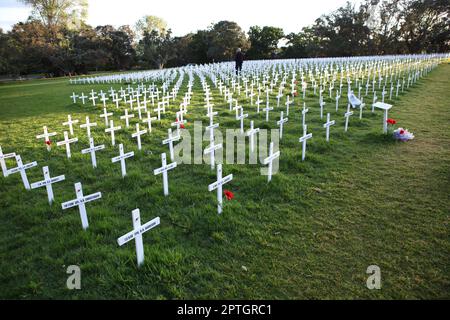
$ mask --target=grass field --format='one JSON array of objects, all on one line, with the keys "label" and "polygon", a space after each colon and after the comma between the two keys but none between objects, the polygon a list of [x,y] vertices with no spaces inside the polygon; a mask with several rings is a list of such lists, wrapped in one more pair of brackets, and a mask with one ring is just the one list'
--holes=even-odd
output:
[{"label": "grass field", "polygon": [[[36,299],[41,298],[82,299],[107,298],[142,299],[256,298],[267,299],[360,299],[401,299],[450,298],[450,198],[450,64],[443,64],[396,99],[390,116],[415,134],[415,140],[399,144],[381,133],[382,113],[366,110],[361,121],[356,114],[351,118],[348,134],[343,128],[346,99],[341,99],[342,104],[337,115],[332,101],[328,100],[325,109],[338,122],[331,130],[331,142],[327,145],[319,114],[318,97],[308,96],[308,127],[315,137],[308,141],[307,160],[301,163],[301,114],[298,99],[291,112],[281,145],[280,171],[268,185],[259,172],[261,165],[224,165],[224,174],[234,173],[234,180],[225,187],[234,192],[236,198],[225,203],[223,216],[216,214],[216,194],[208,192],[208,185],[217,179],[209,165],[182,165],[169,173],[170,197],[163,197],[161,176],[153,176],[153,169],[160,167],[160,154],[169,150],[160,143],[175,116],[183,91],[178,94],[178,101],[155,127],[153,133],[143,138],[143,150],[138,152],[132,128],[117,133],[117,143],[124,143],[125,151],[135,151],[135,157],[127,161],[128,177],[121,179],[120,164],[112,164],[110,159],[118,154],[117,148],[111,147],[109,135],[105,134],[103,119],[98,117],[101,110],[72,104],[69,97],[73,91],[78,93],[110,88],[107,86],[69,86],[67,79],[45,80],[0,85],[0,144],[5,152],[21,153],[24,163],[38,161],[39,166],[27,171],[30,182],[42,180],[42,166],[49,165],[52,176],[66,174],[66,181],[53,185],[57,203],[48,206],[45,188],[25,192],[19,173],[0,180],[0,298]],[[72,159],[67,161],[64,148],[54,145],[50,154],[42,141],[35,138],[45,124],[59,135],[53,141],[63,140],[64,122],[69,114],[83,122],[87,114],[99,124],[92,132],[97,144],[106,144],[106,149],[97,153],[98,169],[92,168],[89,156],[80,152],[89,145],[84,129],[76,128],[75,135],[80,139],[72,148]],[[119,248],[115,240],[132,229],[131,210],[140,207],[142,223],[160,215],[162,225],[144,234],[145,264],[137,269],[134,242]],[[75,198],[74,182],[82,181],[84,194],[102,191],[103,198],[87,205],[90,227],[86,232],[82,230],[77,208],[62,211],[60,203]],[[187,118],[190,131],[194,120],[208,121],[198,80]],[[237,128],[239,124],[214,88],[216,110],[221,128]],[[247,103],[243,105],[257,127],[275,129],[280,110],[272,111],[270,124]],[[66,267],[79,264],[82,274],[82,289],[71,291],[66,288]],[[366,268],[374,263],[382,269],[382,290],[368,290]],[[113,109],[115,124],[120,114]],[[15,164],[8,160],[9,168]]]}]

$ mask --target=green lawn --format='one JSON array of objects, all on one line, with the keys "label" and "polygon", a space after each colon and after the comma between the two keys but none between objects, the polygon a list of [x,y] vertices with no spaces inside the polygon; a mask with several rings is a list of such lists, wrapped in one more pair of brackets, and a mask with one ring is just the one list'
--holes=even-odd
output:
[{"label": "green lawn", "polygon": [[[187,84],[186,80],[175,104],[151,134],[143,138],[143,151],[139,152],[135,140],[131,138],[132,128],[117,135],[117,143],[124,143],[126,151],[135,151],[135,157],[127,161],[128,177],[121,179],[120,164],[111,164],[110,158],[118,154],[105,133],[103,119],[99,118],[100,108],[73,105],[69,96],[74,92],[106,89],[110,86],[70,86],[67,79],[45,80],[0,85],[0,144],[5,152],[21,153],[24,162],[37,161],[40,166],[27,171],[30,182],[42,180],[42,166],[49,165],[52,176],[66,174],[66,181],[53,185],[56,201],[52,207],[48,206],[45,188],[25,192],[19,173],[0,180],[0,298],[51,298],[74,299],[112,298],[153,299],[241,298],[284,299],[304,298],[371,299],[450,298],[450,239],[449,235],[450,189],[450,64],[443,64],[396,99],[390,116],[415,134],[415,140],[407,143],[396,142],[381,133],[382,113],[365,111],[363,120],[359,120],[357,113],[351,118],[348,134],[343,133],[345,98],[337,115],[329,99],[325,108],[338,123],[331,130],[331,142],[327,145],[319,114],[318,97],[308,96],[308,127],[315,137],[308,141],[307,160],[301,163],[301,114],[298,101],[291,111],[281,144],[280,171],[268,185],[265,177],[259,174],[260,165],[224,165],[224,174],[234,173],[234,180],[225,187],[235,193],[235,199],[226,202],[222,217],[216,214],[216,192],[208,192],[208,185],[217,178],[207,165],[181,165],[169,173],[170,197],[162,196],[162,176],[153,176],[153,169],[160,167],[160,153],[169,151],[160,141],[166,134]],[[80,142],[72,146],[72,159],[67,161],[64,148],[55,146],[49,154],[42,141],[35,139],[45,125],[59,134],[53,141],[61,141],[67,114],[81,120],[88,115],[100,125],[92,131],[97,144],[106,144],[106,149],[97,153],[98,169],[92,169],[89,156],[80,152],[89,145],[84,129],[75,129]],[[119,248],[115,240],[132,229],[131,210],[140,207],[142,223],[160,215],[162,225],[144,234],[145,264],[137,269],[134,242]],[[61,203],[75,198],[74,182],[82,181],[85,194],[101,191],[104,198],[87,205],[90,229],[82,231],[78,209],[61,210]],[[187,118],[190,131],[194,120],[207,121],[199,79]],[[216,110],[222,128],[237,128],[239,124],[214,88]],[[82,273],[82,290],[69,291],[66,287],[68,265],[80,265]],[[272,111],[270,124],[246,103],[244,107],[257,127],[275,129],[280,110]],[[368,290],[366,268],[373,264],[380,266],[382,274],[382,290]],[[119,123],[118,114],[113,108],[115,124]],[[15,164],[8,160],[9,168]]]}]

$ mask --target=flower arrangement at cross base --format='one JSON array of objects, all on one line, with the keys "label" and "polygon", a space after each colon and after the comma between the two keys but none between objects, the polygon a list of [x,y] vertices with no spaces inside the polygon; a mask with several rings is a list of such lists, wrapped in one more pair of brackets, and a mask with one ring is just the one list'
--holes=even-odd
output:
[{"label": "flower arrangement at cross base", "polygon": [[[402,128],[399,128],[393,131],[393,136],[395,140],[404,141],[402,142],[408,141],[414,139],[414,135],[406,129]],[[396,120],[389,118],[391,119],[387,119],[388,126],[389,125],[393,127],[397,122]]]},{"label": "flower arrangement at cross base", "polygon": [[393,134],[394,139],[401,141],[408,141],[414,139],[414,135],[406,129],[400,128],[396,129]]}]

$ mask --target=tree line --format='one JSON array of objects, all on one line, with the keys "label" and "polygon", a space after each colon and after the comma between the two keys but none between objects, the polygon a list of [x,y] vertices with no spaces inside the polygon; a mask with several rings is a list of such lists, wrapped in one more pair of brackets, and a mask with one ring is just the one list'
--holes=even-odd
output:
[{"label": "tree line", "polygon": [[6,33],[0,29],[0,74],[15,75],[42,73],[48,76],[77,75],[94,71],[147,69],[182,66],[190,63],[201,64],[232,60],[237,47],[242,49],[247,59],[295,58],[345,56],[448,52],[450,48],[450,2],[446,0],[367,0],[358,6],[348,2],[333,12],[322,15],[311,25],[303,28],[297,33],[284,34],[281,28],[270,26],[252,26],[247,33],[236,23],[231,21],[220,21],[203,30],[175,38],[164,19],[153,16],[145,16],[133,26],[126,25],[117,28],[110,25],[92,27],[86,23],[87,0],[21,0],[33,8],[33,14],[24,22],[17,23]]}]

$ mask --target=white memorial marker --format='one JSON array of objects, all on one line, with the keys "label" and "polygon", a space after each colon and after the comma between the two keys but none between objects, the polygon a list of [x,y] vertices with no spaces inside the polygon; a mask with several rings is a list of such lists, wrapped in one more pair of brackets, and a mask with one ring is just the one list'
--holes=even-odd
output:
[{"label": "white memorial marker", "polygon": [[97,123],[93,122],[95,123],[90,123],[90,121],[89,116],[86,116],[86,123],[81,125],[80,124],[80,128],[86,128],[87,132],[88,139],[89,138],[91,138],[91,127],[97,126]]},{"label": "white memorial marker", "polygon": [[152,131],[152,121],[154,121],[158,119],[155,117],[151,117],[150,111],[147,111],[147,118],[143,119],[142,118],[142,122],[147,123],[148,127],[148,132],[151,133]]},{"label": "white memorial marker", "polygon": [[255,138],[257,133],[259,133],[260,129],[258,128],[255,129],[254,127],[254,123],[252,120],[250,123],[250,128],[247,132],[247,136],[249,136],[250,140],[250,149],[252,153],[254,152],[255,142]]},{"label": "white memorial marker", "polygon": [[237,118],[236,116],[236,120],[240,120],[240,130],[241,134],[244,134],[244,119],[248,117],[250,115],[248,114],[243,114],[243,109],[244,108],[240,107],[240,114]]},{"label": "white memorial marker", "polygon": [[302,137],[300,137],[299,142],[302,143],[302,161],[304,161],[306,157],[306,146],[307,140],[312,138],[312,133],[308,134],[307,133],[307,125],[305,125],[303,126],[304,130],[304,133]]},{"label": "white memorial marker", "polygon": [[306,124],[306,115],[309,111],[310,110],[306,108],[306,105],[305,102],[302,110],[302,126],[304,127]]},{"label": "white memorial marker", "polygon": [[54,200],[54,196],[52,186],[53,183],[61,182],[61,181],[65,180],[65,176],[63,175],[58,176],[53,178],[51,178],[48,166],[44,166],[46,167],[43,167],[44,180],[34,183],[31,184],[31,189],[34,189],[39,188],[45,186],[47,191],[48,199],[50,205],[52,204]]},{"label": "white memorial marker", "polygon": [[209,192],[214,191],[212,190],[217,190],[218,211],[218,215],[222,213],[223,194],[222,187],[223,185],[229,182],[233,179],[233,175],[231,174],[227,176],[224,178],[222,178],[222,164],[218,164],[217,169],[217,181],[209,185],[208,188]]},{"label": "white memorial marker", "polygon": [[124,119],[125,119],[126,127],[127,129],[129,126],[129,119],[134,117],[133,113],[132,115],[131,113],[129,116],[128,111],[129,110],[125,109],[125,115],[124,115],[119,118],[123,120]]},{"label": "white memorial marker", "polygon": [[45,143],[47,147],[47,150],[50,151],[51,149],[51,142],[49,138],[49,137],[57,135],[56,134],[56,132],[50,133],[48,133],[48,129],[47,126],[45,126],[43,127],[44,133],[40,135],[35,136],[37,137],[35,138],[40,139],[44,138]]},{"label": "white memorial marker", "polygon": [[73,100],[73,104],[77,103],[76,102],[76,98],[79,96],[77,95],[73,92],[72,96],[70,96],[72,99]]},{"label": "white memorial marker", "polygon": [[174,153],[173,142],[177,141],[181,138],[180,137],[179,135],[175,136],[172,136],[172,129],[169,128],[168,131],[168,139],[163,140],[162,142],[163,146],[164,144],[168,144],[169,145],[170,157],[171,161],[174,161]]},{"label": "white memorial marker", "polygon": [[262,110],[266,112],[266,122],[270,121],[269,120],[269,112],[274,109],[273,107],[269,107],[269,105],[267,102],[266,108],[265,108]]},{"label": "white memorial marker", "polygon": [[121,130],[121,126],[114,127],[114,121],[112,120],[110,120],[110,127],[106,129],[105,128],[105,133],[110,133],[111,135],[111,140],[112,146],[115,146],[115,131]]},{"label": "white memorial marker", "polygon": [[68,132],[66,131],[64,131],[64,141],[57,142],[57,146],[61,146],[65,145],[66,146],[66,150],[67,158],[71,158],[71,153],[70,144],[73,143],[78,142],[78,138],[75,138],[69,139]]},{"label": "white memorial marker", "polygon": [[323,126],[325,129],[326,127],[326,141],[329,142],[329,140],[330,126],[331,126],[335,125],[335,120],[331,121],[330,120],[330,113],[327,113],[327,121]]},{"label": "white memorial marker", "polygon": [[73,126],[73,124],[76,124],[80,121],[78,120],[72,120],[71,115],[68,115],[68,121],[63,123],[64,126],[69,126],[69,129],[70,135],[74,135]]},{"label": "white memorial marker", "polygon": [[8,176],[8,170],[6,166],[5,159],[11,158],[15,158],[16,156],[16,154],[15,153],[3,154],[3,152],[1,146],[0,147],[0,163],[2,170],[4,178]]},{"label": "white memorial marker", "polygon": [[105,126],[108,126],[108,118],[109,116],[113,116],[113,113],[112,112],[110,113],[107,112],[107,108],[105,107],[103,108],[103,112],[100,116],[100,117],[105,119]]},{"label": "white memorial marker", "polygon": [[146,129],[142,130],[139,130],[139,123],[137,123],[136,126],[136,132],[132,134],[132,138],[137,138],[138,150],[140,150],[142,149],[141,144],[141,135],[143,135],[147,133],[147,131]]},{"label": "white memorial marker", "polygon": [[79,207],[79,210],[83,229],[86,230],[89,226],[88,219],[85,206],[86,203],[94,201],[100,199],[102,196],[101,191],[90,195],[84,196],[82,189],[82,184],[76,182],[75,187],[77,199],[72,200],[61,204],[63,210],[77,206]]},{"label": "white memorial marker", "polygon": [[154,175],[157,175],[162,174],[163,176],[163,185],[164,195],[167,196],[169,195],[168,176],[168,170],[172,170],[173,169],[177,166],[177,162],[170,163],[172,164],[167,165],[166,158],[166,154],[164,153],[163,152],[161,156],[162,160],[162,167],[154,170]]},{"label": "white memorial marker", "polygon": [[124,151],[123,144],[120,144],[119,147],[119,156],[112,158],[112,163],[121,162],[121,167],[122,177],[125,177],[126,175],[126,165],[125,160],[134,156],[134,152],[130,152],[125,154]]},{"label": "white memorial marker", "polygon": [[280,151],[278,151],[275,153],[273,153],[274,144],[272,141],[270,144],[269,151],[269,155],[265,160],[264,158],[263,164],[266,165],[268,164],[268,182],[270,182],[272,178],[273,165],[273,161],[278,158],[280,157]]},{"label": "white memorial marker", "polygon": [[94,139],[92,138],[89,139],[90,144],[90,148],[89,148],[82,150],[82,154],[85,154],[90,153],[91,157],[92,164],[93,168],[95,168],[97,167],[96,156],[95,152],[98,151],[99,151],[105,148],[105,145],[101,145],[97,146],[94,145]]},{"label": "white memorial marker", "polygon": [[20,154],[15,156],[17,164],[17,167],[10,169],[7,171],[8,175],[15,173],[20,172],[21,176],[25,189],[30,190],[30,185],[27,177],[26,170],[31,168],[37,166],[37,162],[32,162],[24,165],[23,163]]},{"label": "white memorial marker", "polygon": [[282,139],[283,133],[283,127],[284,123],[287,123],[288,122],[288,118],[284,118],[283,115],[283,111],[281,111],[281,115],[280,119],[277,123],[277,125],[280,127],[279,131],[280,129],[280,139]]},{"label": "white memorial marker", "polygon": [[215,165],[215,151],[222,148],[222,144],[217,144],[216,146],[214,139],[214,125],[209,129],[210,133],[210,146],[204,150],[204,154],[210,154],[210,159],[211,169],[214,169]]},{"label": "white memorial marker", "polygon": [[160,218],[158,217],[148,222],[141,226],[140,212],[139,208],[132,211],[133,226],[133,230],[121,237],[117,241],[119,246],[123,245],[134,239],[135,240],[137,259],[138,266],[142,265],[144,261],[144,248],[143,243],[142,234],[152,229],[160,224]]},{"label": "white memorial marker", "polygon": [[350,111],[350,107],[349,105],[347,111],[344,116],[346,118],[345,121],[345,132],[349,131],[348,130],[349,118],[353,115],[353,111]]},{"label": "white memorial marker", "polygon": [[388,131],[388,127],[387,123],[388,117],[388,112],[392,107],[392,105],[381,102],[378,102],[374,104],[374,107],[384,110],[383,125],[383,133],[385,133],[385,135]]},{"label": "white memorial marker", "polygon": [[82,100],[82,104],[85,105],[85,101],[87,97],[88,96],[83,95],[85,94],[83,92],[81,96],[78,97]]}]

